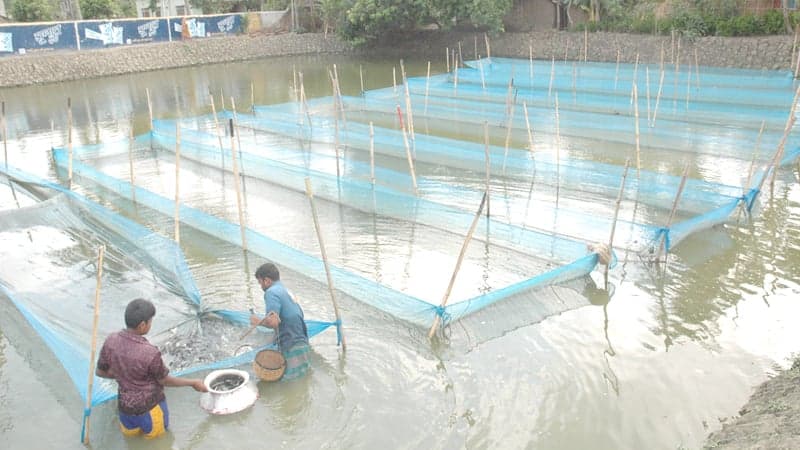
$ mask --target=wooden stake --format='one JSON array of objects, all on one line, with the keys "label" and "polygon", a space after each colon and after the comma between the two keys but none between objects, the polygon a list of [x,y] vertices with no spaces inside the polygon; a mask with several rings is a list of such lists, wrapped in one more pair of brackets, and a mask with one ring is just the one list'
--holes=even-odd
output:
[{"label": "wooden stake", "polygon": [[560,127],[559,108],[559,104],[558,95],[556,92],[555,99],[555,108],[556,130],[556,164],[557,168],[556,179],[556,206],[558,203],[560,188],[560,145],[561,141],[560,136]]},{"label": "wooden stake", "polygon": [[502,168],[503,174],[505,174],[506,162],[508,152],[510,144],[511,133],[513,128],[513,120],[515,107],[515,103],[513,101],[510,105],[510,109],[508,117],[507,126],[506,125],[507,131],[505,140],[504,151],[504,156]]},{"label": "wooden stake", "polygon": [[532,44],[529,44],[529,74],[530,82],[529,86],[533,89],[534,72],[533,55],[533,51]]},{"label": "wooden stake", "polygon": [[73,172],[73,153],[72,130],[73,126],[72,121],[71,98],[68,97],[67,101],[68,133],[68,189],[72,190]]},{"label": "wooden stake", "polygon": [[393,93],[396,94],[397,92],[396,87],[397,83],[396,76],[396,67],[393,66],[392,72],[393,80]]},{"label": "wooden stake", "polygon": [[650,127],[654,127],[656,122],[656,118],[659,106],[661,94],[662,93],[663,83],[665,71],[662,70],[660,75],[659,86],[657,95],[654,109],[651,124],[650,122]]},{"label": "wooden stake", "polygon": [[637,86],[635,83],[633,86],[634,107],[635,117],[635,143],[637,166],[637,179],[640,179],[641,162],[640,153],[640,140],[639,123],[638,100],[638,91]]},{"label": "wooden stake", "polygon": [[361,64],[359,66],[360,86],[361,90],[361,94],[364,95],[365,91],[364,87],[363,68]]},{"label": "wooden stake", "polygon": [[696,86],[699,90],[700,86],[699,65],[697,48],[695,46],[694,51],[695,66],[696,72]]},{"label": "wooden stake", "polygon": [[424,111],[425,115],[427,114],[428,102],[429,89],[430,75],[430,71],[431,63],[428,59],[427,66],[426,82],[425,89],[425,100]]},{"label": "wooden stake", "polygon": [[[101,289],[105,246],[103,244],[98,250],[95,297],[91,344],[89,363],[88,382],[86,404],[86,410],[90,412],[92,404],[92,394],[94,377],[95,365],[94,361],[96,352],[98,326],[99,322],[100,293]],[[90,441],[90,415],[84,414],[84,424],[83,443],[88,445]]]},{"label": "wooden stake", "polygon": [[584,28],[584,48],[583,57],[584,62],[587,62],[588,54],[588,28]]},{"label": "wooden stake", "polygon": [[254,113],[255,111],[255,102],[254,83],[252,82],[250,83],[251,91],[251,112]]},{"label": "wooden stake", "polygon": [[676,213],[677,207],[688,176],[689,168],[688,163],[685,167],[679,187],[674,200],[671,212],[665,227],[665,231],[660,240],[658,251],[656,257],[656,261],[660,260],[661,254],[665,251],[666,239],[666,232],[667,234]]},{"label": "wooden stake", "polygon": [[616,92],[618,81],[618,77],[620,61],[621,53],[619,47],[617,50],[616,67],[615,72],[614,89]]},{"label": "wooden stake", "polygon": [[180,184],[179,180],[180,168],[180,147],[181,143],[180,124],[179,119],[176,123],[176,137],[175,160],[175,193],[174,224],[174,234],[176,243],[180,243],[180,189],[179,191]]},{"label": "wooden stake", "polygon": [[6,171],[8,168],[8,163],[7,140],[7,125],[5,109],[5,100],[0,103],[0,127],[2,128],[3,138],[4,159]]},{"label": "wooden stake", "polygon": [[[613,243],[615,234],[615,230],[622,198],[624,193],[626,180],[630,163],[630,159],[627,159],[624,168],[619,191],[617,196],[610,234],[608,247],[610,252],[613,252]],[[605,266],[604,277],[606,285],[606,290],[608,287],[608,275],[610,262]]]},{"label": "wooden stake", "polygon": [[523,106],[525,119],[528,138],[528,147],[530,152],[534,152],[534,144],[531,126],[529,120],[528,110],[527,106],[525,102],[523,102]]},{"label": "wooden stake", "polygon": [[463,65],[462,44],[460,40],[458,43],[458,65],[459,67],[463,66]]},{"label": "wooden stake", "polygon": [[450,71],[450,54],[449,49],[450,48],[446,47],[446,72],[449,73]]},{"label": "wooden stake", "polygon": [[491,166],[491,160],[489,148],[489,140],[488,125],[488,121],[484,121],[484,126],[485,162],[485,181],[486,189],[485,187],[487,205],[486,210],[487,218],[491,217],[490,216],[490,211],[489,204],[491,188],[490,178]]},{"label": "wooden stake", "polygon": [[479,67],[479,71],[481,82],[482,89],[485,91],[486,88],[485,83],[485,79],[482,61],[479,60],[478,63]]},{"label": "wooden stake", "polygon": [[332,301],[333,306],[340,338],[343,351],[346,351],[346,343],[344,334],[341,325],[341,319],[338,306],[334,292],[333,282],[328,262],[323,238],[316,208],[313,199],[313,193],[310,178],[306,177],[305,179],[306,193],[309,199],[313,217],[315,228],[317,235],[326,275],[329,293]]},{"label": "wooden stake", "polygon": [[[447,303],[465,254],[482,212],[484,205],[487,201],[488,193],[484,193],[482,200],[470,226],[468,233],[463,244],[452,275],[446,291],[440,304],[440,308],[444,308]],[[441,317],[437,314],[428,334],[428,338],[432,339],[441,321]]]},{"label": "wooden stake", "polygon": [[214,99],[213,94],[211,97],[210,95],[212,112],[214,120],[215,128],[215,134],[217,135],[221,158],[222,163],[221,165],[224,169],[224,151],[222,139],[223,132],[220,127],[220,124],[218,120],[218,116],[216,111]]},{"label": "wooden stake", "polygon": [[649,67],[646,67],[646,93],[647,115],[647,119],[648,125],[649,125],[651,118],[651,111],[650,92],[650,88]]},{"label": "wooden stake", "polygon": [[150,94],[149,88],[146,88],[146,95],[147,103],[149,118],[149,131],[153,131],[153,111]]},{"label": "wooden stake", "polygon": [[405,126],[402,119],[402,112],[400,107],[398,104],[397,109],[397,113],[400,118],[400,122],[401,130],[402,135],[408,163],[410,175],[412,179],[412,183],[414,195],[417,196],[418,194],[418,188],[415,173],[414,165],[409,144],[406,132]]},{"label": "wooden stake", "polygon": [[[234,97],[230,98],[231,103],[231,107],[233,118],[234,123],[238,123],[238,117],[237,110]],[[238,133],[236,133],[236,139],[239,150],[241,151],[241,144],[240,137]]]},{"label": "wooden stake", "polygon": [[476,61],[479,60],[478,51],[477,35],[474,35],[474,57]]},{"label": "wooden stake", "polygon": [[132,201],[136,204],[136,197],[135,174],[133,160],[133,149],[135,141],[133,123],[131,123],[129,135],[129,175],[131,187],[131,193]]},{"label": "wooden stake", "polygon": [[548,99],[551,97],[552,93],[552,89],[554,78],[554,55],[551,60],[551,71],[548,90]]},{"label": "wooden stake", "polygon": [[791,54],[792,58],[792,63],[793,67],[796,63],[795,61],[796,55],[798,38],[798,34],[800,31],[800,24],[799,24],[795,26],[795,30],[792,48]]},{"label": "wooden stake", "polygon": [[242,197],[240,183],[239,167],[238,166],[236,154],[236,148],[234,136],[236,132],[234,123],[234,119],[229,119],[229,123],[231,140],[231,146],[232,164],[237,202],[238,217],[240,226],[240,231],[242,244],[242,248],[245,252],[248,249],[246,237],[246,227],[242,202]]},{"label": "wooden stake", "polygon": [[484,33],[485,45],[486,46],[487,58],[491,65],[491,50],[490,43],[489,39],[488,34]]},{"label": "wooden stake", "polygon": [[[337,104],[336,85],[335,79],[332,73],[329,70],[329,75],[331,79],[332,84],[333,100],[333,108],[335,131],[335,139],[334,146],[336,162],[336,167],[337,179],[341,178],[340,177],[340,165],[339,142],[339,117]],[[393,69],[393,75],[394,73],[394,67]]]},{"label": "wooden stake", "polygon": [[374,133],[373,122],[371,121],[369,122],[370,148],[369,147],[370,155],[370,172],[371,176],[370,177],[371,183],[374,188],[375,182],[375,172],[374,149]]}]

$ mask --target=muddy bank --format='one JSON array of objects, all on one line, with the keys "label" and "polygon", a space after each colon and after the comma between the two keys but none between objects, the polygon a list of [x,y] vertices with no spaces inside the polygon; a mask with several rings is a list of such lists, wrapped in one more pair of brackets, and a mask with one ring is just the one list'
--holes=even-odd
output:
[{"label": "muddy bank", "polygon": [[[395,37],[389,43],[357,49],[333,36],[314,33],[294,34],[290,33],[243,35],[125,46],[94,50],[33,53],[0,57],[0,87],[21,86],[159,70],[288,55],[341,53],[404,58],[445,59],[445,48],[460,49],[463,60],[487,55],[484,35],[480,33],[430,31]],[[491,55],[526,58],[533,54],[533,58],[602,61],[653,62],[677,60],[678,64],[773,69],[792,69],[793,36],[779,36],[736,38],[706,37],[690,42],[665,36],[635,35],[608,33],[576,33],[551,31],[524,33],[507,33],[489,38]]]}]

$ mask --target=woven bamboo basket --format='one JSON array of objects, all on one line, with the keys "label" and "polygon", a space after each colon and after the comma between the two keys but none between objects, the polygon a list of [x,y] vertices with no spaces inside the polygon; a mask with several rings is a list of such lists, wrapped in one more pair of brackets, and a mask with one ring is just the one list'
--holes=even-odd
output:
[{"label": "woven bamboo basket", "polygon": [[278,381],[283,375],[286,368],[286,363],[284,357],[280,352],[275,350],[266,349],[259,352],[256,356],[253,362],[253,368],[256,375],[261,379],[265,381]]}]

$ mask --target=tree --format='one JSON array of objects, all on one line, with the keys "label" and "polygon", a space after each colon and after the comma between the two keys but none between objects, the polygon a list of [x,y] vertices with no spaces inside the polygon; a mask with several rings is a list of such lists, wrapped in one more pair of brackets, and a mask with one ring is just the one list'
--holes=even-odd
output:
[{"label": "tree", "polygon": [[131,0],[80,0],[80,6],[84,19],[107,19],[125,17],[136,17],[135,3]]},{"label": "tree", "polygon": [[16,20],[22,22],[49,21],[54,19],[54,9],[50,2],[46,0],[14,0],[11,10],[12,17]]},{"label": "tree", "polygon": [[399,33],[412,31],[424,24],[435,23],[442,28],[449,28],[456,24],[466,22],[477,28],[485,28],[491,31],[503,31],[503,19],[513,5],[513,0],[342,0],[342,6],[346,11],[343,21],[336,28],[342,37],[357,44],[380,39],[390,39]]}]

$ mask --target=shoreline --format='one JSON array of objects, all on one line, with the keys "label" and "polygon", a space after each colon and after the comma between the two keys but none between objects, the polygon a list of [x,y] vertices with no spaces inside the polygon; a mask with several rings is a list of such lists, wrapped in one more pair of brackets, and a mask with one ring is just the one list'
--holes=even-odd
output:
[{"label": "shoreline", "polygon": [[[420,31],[371,48],[356,48],[331,34],[311,33],[247,34],[180,41],[139,44],[91,50],[42,52],[0,57],[0,87],[19,87],[219,63],[242,61],[272,57],[311,54],[341,54],[406,58],[410,55],[418,58],[443,59],[446,50],[460,48],[464,60],[486,55],[484,33]],[[691,42],[666,36],[638,35],[600,32],[587,34],[561,31],[542,31],[525,33],[505,33],[490,38],[490,49],[493,56],[578,61],[641,63],[670,63],[674,60],[677,65],[692,65],[792,71],[796,50],[793,36],[729,37],[704,37]]]}]

